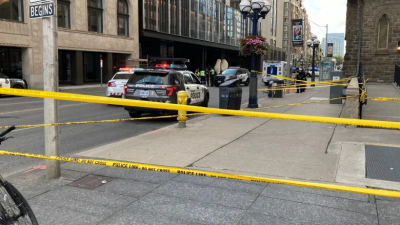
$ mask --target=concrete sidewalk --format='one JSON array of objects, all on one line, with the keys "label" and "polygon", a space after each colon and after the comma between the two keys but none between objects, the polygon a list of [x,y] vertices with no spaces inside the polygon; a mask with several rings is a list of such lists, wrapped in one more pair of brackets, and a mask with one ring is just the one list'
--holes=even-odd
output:
[{"label": "concrete sidewalk", "polygon": [[[62,178],[54,180],[45,180],[45,170],[39,169],[8,177],[9,181],[16,185],[27,199],[41,225],[52,225],[57,224],[70,225],[99,224],[103,225],[114,224],[123,225],[142,224],[191,224],[225,224],[229,225],[238,224],[242,225],[265,224],[279,225],[290,224],[355,224],[388,225],[397,224],[400,219],[398,213],[400,209],[400,199],[395,199],[350,193],[281,185],[262,183],[253,183],[241,181],[154,172],[68,163],[62,163]],[[72,186],[76,182],[81,183],[80,187]]]},{"label": "concrete sidewalk", "polygon": [[[63,163],[63,178],[49,181],[44,179],[44,170],[37,169],[6,178],[19,187],[29,201],[42,224],[399,224],[400,200],[388,198],[332,191],[271,184],[263,184],[229,180],[114,168],[67,163]],[[351,185],[400,190],[399,182],[369,179],[365,177],[365,143],[400,146],[399,131],[393,130],[349,127],[341,125],[214,115],[208,115],[189,122],[187,128],[179,129],[173,126],[80,153],[78,156],[199,169],[228,173]],[[344,105],[324,103],[259,110],[292,114],[340,117]],[[329,98],[329,88],[310,88],[304,93],[287,95],[280,99],[260,99],[260,103],[265,107]],[[390,115],[398,102],[390,102],[390,107],[383,108],[372,103],[365,106],[367,118],[369,112]],[[370,88],[369,97],[392,97],[390,86],[378,85]],[[81,185],[70,186],[78,181]],[[390,120],[394,117],[384,116]]]}]

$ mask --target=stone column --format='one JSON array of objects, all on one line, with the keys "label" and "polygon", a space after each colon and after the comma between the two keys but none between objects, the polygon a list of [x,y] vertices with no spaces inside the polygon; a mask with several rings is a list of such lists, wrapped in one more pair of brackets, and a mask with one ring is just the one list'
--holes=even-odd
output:
[{"label": "stone column", "polygon": [[83,55],[82,51],[77,51],[72,54],[71,53],[72,58],[71,63],[71,84],[74,85],[82,85],[83,83]]}]

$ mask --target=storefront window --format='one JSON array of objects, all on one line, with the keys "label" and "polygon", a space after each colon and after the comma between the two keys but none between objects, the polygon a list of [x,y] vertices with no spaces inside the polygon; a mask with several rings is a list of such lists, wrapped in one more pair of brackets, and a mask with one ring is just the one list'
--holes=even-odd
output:
[{"label": "storefront window", "polygon": [[155,30],[156,30],[156,8],[157,0],[144,0],[144,8],[143,12],[144,16],[144,29]]},{"label": "storefront window", "polygon": [[0,47],[0,71],[1,73],[6,75],[11,78],[23,78],[22,69],[22,64],[21,49],[19,48],[12,48]]},{"label": "storefront window", "polygon": [[88,0],[88,30],[91,31],[101,33],[103,32],[103,15],[102,0]]},{"label": "storefront window", "polygon": [[185,0],[187,1],[181,1],[181,9],[180,7],[181,13],[181,35],[184,36],[189,37],[189,1]]},{"label": "storefront window", "polygon": [[159,0],[158,3],[158,17],[159,31],[161,32],[168,33],[169,29],[168,26],[169,22],[169,18],[168,11],[169,13],[168,6],[168,1],[163,0]]},{"label": "storefront window", "polygon": [[226,25],[226,5],[221,3],[220,8],[220,43],[226,44],[226,34],[227,30]]},{"label": "storefront window", "polygon": [[173,34],[178,35],[179,33],[179,1],[177,0],[170,0],[170,30],[171,34]]},{"label": "storefront window", "polygon": [[22,22],[23,20],[23,0],[0,0],[0,19],[2,19],[14,21],[18,21]]},{"label": "storefront window", "polygon": [[220,4],[214,0],[213,1],[213,27],[213,41],[218,43],[219,41],[219,10],[219,6]]},{"label": "storefront window", "polygon": [[200,0],[199,9],[199,29],[200,39],[205,40],[206,24],[206,0]]},{"label": "storefront window", "polygon": [[124,36],[128,37],[129,35],[128,30],[129,32],[129,14],[128,5],[126,1],[127,0],[118,0],[118,13],[117,11],[118,17],[118,35],[120,36]]},{"label": "storefront window", "polygon": [[213,19],[212,21],[213,13],[213,1],[211,0],[206,0],[208,1],[207,10],[206,27],[206,40],[211,41],[212,41],[212,33]]},{"label": "storefront window", "polygon": [[198,38],[198,11],[199,13],[198,9],[199,5],[197,4],[199,3],[198,0],[190,0],[192,1],[191,4],[191,25],[190,23],[191,37],[194,38]]}]

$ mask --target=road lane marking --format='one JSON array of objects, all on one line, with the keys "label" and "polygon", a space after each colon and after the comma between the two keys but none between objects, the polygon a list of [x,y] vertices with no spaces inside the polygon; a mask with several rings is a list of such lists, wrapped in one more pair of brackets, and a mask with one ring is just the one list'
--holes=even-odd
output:
[{"label": "road lane marking", "polygon": [[13,105],[22,104],[26,104],[35,103],[44,102],[42,101],[32,101],[28,102],[24,102],[14,103],[5,104],[1,104],[1,106]]},{"label": "road lane marking", "polygon": [[[26,110],[14,111],[10,112],[0,113],[0,115],[4,115],[18,113],[26,112],[30,112],[42,110],[45,108],[41,107],[43,108],[38,108]],[[76,104],[72,104],[59,106],[59,108],[73,106],[83,105],[92,104],[90,103],[78,103]]]}]

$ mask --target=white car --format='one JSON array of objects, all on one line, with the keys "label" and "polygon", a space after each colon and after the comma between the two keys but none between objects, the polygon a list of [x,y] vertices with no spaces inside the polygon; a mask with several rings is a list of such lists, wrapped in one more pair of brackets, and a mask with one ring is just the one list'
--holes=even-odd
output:
[{"label": "white car", "polygon": [[141,70],[137,68],[135,69],[125,68],[121,68],[120,71],[115,74],[109,82],[108,80],[108,86],[106,92],[106,96],[109,97],[117,97],[121,98],[123,96],[124,92],[124,87],[131,75],[133,75],[135,70]]}]

